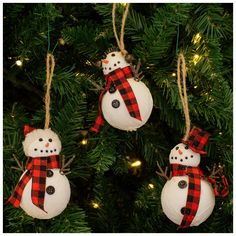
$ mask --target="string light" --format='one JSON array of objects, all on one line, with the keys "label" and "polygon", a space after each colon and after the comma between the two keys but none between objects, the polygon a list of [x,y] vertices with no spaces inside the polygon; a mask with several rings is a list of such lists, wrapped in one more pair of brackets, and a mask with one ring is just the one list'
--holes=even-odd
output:
[{"label": "string light", "polygon": [[96,209],[100,207],[99,204],[93,201],[92,203],[92,207]]},{"label": "string light", "polygon": [[88,141],[88,140],[84,138],[81,142],[82,145],[87,145]]},{"label": "string light", "polygon": [[63,38],[59,38],[58,43],[59,41],[59,44],[63,46],[64,44],[65,46],[65,40]]},{"label": "string light", "polygon": [[176,73],[173,72],[172,75],[174,78],[176,75]]},{"label": "string light", "polygon": [[195,44],[199,43],[202,37],[201,37],[200,33],[196,33],[198,34],[194,35],[193,40],[194,45]]},{"label": "string light", "polygon": [[219,135],[222,135],[224,133],[220,132],[219,131]]},{"label": "string light", "polygon": [[135,162],[131,163],[131,167],[137,167],[141,165],[142,164],[141,161],[137,160],[139,161],[133,161]]},{"label": "string light", "polygon": [[92,66],[90,65],[92,65],[90,61],[88,60],[86,60],[85,64],[88,65]]},{"label": "string light", "polygon": [[193,57],[193,62],[195,66],[200,60],[202,58],[197,54],[196,53]]},{"label": "string light", "polygon": [[24,64],[23,63],[22,61],[18,59],[19,60],[16,60],[15,64],[20,67]]},{"label": "string light", "polygon": [[155,188],[154,187],[154,186],[151,182],[149,185],[148,183],[148,188],[151,189]]},{"label": "string light", "polygon": [[195,85],[194,88],[195,89],[199,86]]}]

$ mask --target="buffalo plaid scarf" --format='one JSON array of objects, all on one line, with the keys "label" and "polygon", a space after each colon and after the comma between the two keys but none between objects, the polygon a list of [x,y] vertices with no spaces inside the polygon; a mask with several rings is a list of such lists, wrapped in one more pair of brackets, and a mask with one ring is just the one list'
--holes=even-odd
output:
[{"label": "buffalo plaid scarf", "polygon": [[8,200],[13,206],[18,207],[20,206],[21,198],[25,187],[29,180],[32,178],[32,183],[31,198],[34,205],[35,205],[44,211],[44,200],[46,184],[47,170],[48,169],[60,168],[59,160],[59,156],[53,155],[52,156],[44,157],[35,157],[33,158],[31,157],[29,162],[26,168],[27,170],[23,176],[17,184],[14,190],[14,191]]},{"label": "buffalo plaid scarf", "polygon": [[141,121],[141,117],[137,101],[133,91],[128,81],[127,82],[127,78],[131,78],[134,77],[130,66],[128,66],[123,68],[119,68],[111,72],[105,77],[106,79],[106,85],[99,97],[99,109],[97,118],[94,125],[90,130],[95,132],[99,132],[101,126],[103,126],[104,122],[102,115],[101,104],[102,98],[106,91],[108,91],[110,87],[113,83],[120,93],[126,105],[128,111],[131,117],[133,117]]},{"label": "buffalo plaid scarf", "polygon": [[189,227],[193,220],[197,212],[199,204],[200,199],[201,187],[201,177],[203,177],[203,174],[199,167],[184,166],[184,165],[177,164],[173,164],[171,165],[172,169],[172,176],[185,176],[187,175],[189,180],[188,189],[188,193],[187,198],[186,205],[184,209],[184,215],[181,223],[178,229],[182,228],[186,228]]}]

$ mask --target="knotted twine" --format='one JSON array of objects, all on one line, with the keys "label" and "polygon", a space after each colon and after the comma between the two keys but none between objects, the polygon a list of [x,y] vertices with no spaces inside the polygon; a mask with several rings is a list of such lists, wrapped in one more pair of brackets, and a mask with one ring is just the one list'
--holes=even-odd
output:
[{"label": "knotted twine", "polygon": [[116,38],[117,44],[123,56],[124,54],[124,56],[128,53],[125,49],[124,40],[124,29],[126,20],[128,13],[129,7],[129,3],[126,4],[125,10],[123,14],[121,28],[120,35],[120,39],[118,38],[115,22],[116,5],[116,3],[113,3],[112,16],[113,30],[115,38]]},{"label": "knotted twine", "polygon": [[[187,141],[190,129],[191,124],[190,119],[188,104],[188,100],[186,88],[186,65],[184,56],[181,52],[178,57],[177,70],[177,82],[180,96],[183,108],[185,119],[185,134],[183,140],[183,141]],[[181,83],[181,74],[182,76],[182,86]]]},{"label": "knotted twine", "polygon": [[49,128],[50,118],[50,92],[52,80],[55,64],[54,56],[50,53],[47,53],[46,66],[46,85],[45,83],[46,88],[45,99],[45,124],[44,128],[47,129]]}]

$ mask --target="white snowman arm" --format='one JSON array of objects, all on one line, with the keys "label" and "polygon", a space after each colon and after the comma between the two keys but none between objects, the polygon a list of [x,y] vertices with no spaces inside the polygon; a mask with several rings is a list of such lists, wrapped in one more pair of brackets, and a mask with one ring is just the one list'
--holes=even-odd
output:
[{"label": "white snowman arm", "polygon": [[172,173],[171,171],[169,176],[167,176],[168,167],[165,168],[165,171],[163,171],[163,170],[159,164],[157,160],[157,165],[160,171],[161,172],[156,171],[156,173],[160,176],[164,177],[166,180],[170,180],[172,177]]}]

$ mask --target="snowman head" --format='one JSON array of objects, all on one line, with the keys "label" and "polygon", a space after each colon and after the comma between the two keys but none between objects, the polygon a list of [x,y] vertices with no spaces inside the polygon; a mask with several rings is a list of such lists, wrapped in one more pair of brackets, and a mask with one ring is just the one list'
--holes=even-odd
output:
[{"label": "snowman head", "polygon": [[101,60],[102,62],[102,66],[104,75],[106,75],[115,70],[118,68],[123,68],[130,65],[125,59],[125,58],[120,51],[115,51],[108,53],[106,56],[106,58]]},{"label": "snowman head", "polygon": [[188,146],[182,143],[180,143],[174,147],[171,151],[169,156],[169,160],[170,164],[179,164],[189,166],[196,167],[199,165],[200,161],[200,154],[192,151]]},{"label": "snowman head", "polygon": [[25,136],[25,140],[23,142],[23,146],[24,152],[26,156],[35,157],[43,157],[53,155],[57,155],[60,153],[61,149],[61,142],[59,139],[58,135],[50,129],[36,129],[29,133]]}]

